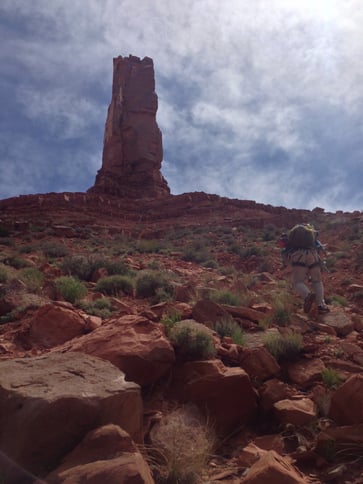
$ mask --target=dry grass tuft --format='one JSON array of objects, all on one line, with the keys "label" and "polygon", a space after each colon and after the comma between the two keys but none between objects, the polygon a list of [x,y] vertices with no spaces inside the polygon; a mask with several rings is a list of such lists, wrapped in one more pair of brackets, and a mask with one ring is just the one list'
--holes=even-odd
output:
[{"label": "dry grass tuft", "polygon": [[150,435],[152,444],[149,450],[151,465],[155,472],[156,482],[164,482],[170,484],[191,484],[195,483],[205,467],[210,457],[215,446],[215,435],[212,429],[202,419],[198,412],[194,409],[185,407],[173,411],[162,419],[152,430]]}]

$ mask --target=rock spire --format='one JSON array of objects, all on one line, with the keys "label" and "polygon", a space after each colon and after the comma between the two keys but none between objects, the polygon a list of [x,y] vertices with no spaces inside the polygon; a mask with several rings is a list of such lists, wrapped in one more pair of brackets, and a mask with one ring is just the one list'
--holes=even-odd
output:
[{"label": "rock spire", "polygon": [[147,57],[143,59],[131,55],[127,57],[120,56],[113,59],[113,74],[112,97],[109,107],[105,126],[102,165],[96,176],[95,185],[87,191],[93,193],[100,193],[133,198],[156,198],[169,195],[170,191],[167,183],[161,173],[161,164],[163,156],[162,143],[162,135],[156,121],[156,114],[158,106],[158,99],[155,90],[155,84],[153,60]]}]

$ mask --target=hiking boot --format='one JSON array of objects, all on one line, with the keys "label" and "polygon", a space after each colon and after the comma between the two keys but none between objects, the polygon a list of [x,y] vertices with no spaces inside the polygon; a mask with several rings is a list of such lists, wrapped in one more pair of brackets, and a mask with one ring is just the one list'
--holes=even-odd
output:
[{"label": "hiking boot", "polygon": [[330,310],[328,306],[326,305],[321,305],[317,307],[319,308],[318,309],[319,313],[326,313],[330,312]]},{"label": "hiking boot", "polygon": [[305,313],[308,313],[311,309],[312,306],[315,299],[315,294],[313,293],[309,293],[306,297],[304,301],[304,304],[303,309]]}]

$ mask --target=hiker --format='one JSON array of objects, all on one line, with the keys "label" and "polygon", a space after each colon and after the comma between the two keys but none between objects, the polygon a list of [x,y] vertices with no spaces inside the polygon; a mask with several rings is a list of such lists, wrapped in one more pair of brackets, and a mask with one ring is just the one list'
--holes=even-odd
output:
[{"label": "hiker", "polygon": [[[321,275],[321,270],[322,262],[319,253],[325,249],[317,238],[318,233],[312,225],[308,224],[300,224],[294,226],[289,232],[281,235],[279,244],[282,249],[281,254],[284,267],[289,264],[292,268],[292,281],[295,289],[304,302],[303,308],[305,313],[309,312],[315,300],[320,313],[325,313],[330,311],[324,300],[324,288]],[[308,279],[310,279],[314,293],[310,291],[306,284]]]}]

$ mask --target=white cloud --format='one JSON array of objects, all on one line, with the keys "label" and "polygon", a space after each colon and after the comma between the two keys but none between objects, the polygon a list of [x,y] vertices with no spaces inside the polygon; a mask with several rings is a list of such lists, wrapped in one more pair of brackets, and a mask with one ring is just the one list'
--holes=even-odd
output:
[{"label": "white cloud", "polygon": [[54,88],[44,89],[40,91],[27,87],[19,87],[17,95],[17,100],[23,107],[25,115],[32,120],[38,119],[46,124],[57,137],[67,139],[80,137],[88,128],[99,124],[104,114],[99,104],[76,93],[63,88]]},{"label": "white cloud", "polygon": [[[0,56],[5,73],[15,79],[16,99],[22,110],[21,114],[36,123],[46,123],[48,131],[68,142],[84,136],[98,125],[100,133],[103,129],[110,92],[112,75],[112,57],[131,54],[154,58],[159,99],[158,121],[162,132],[167,161],[163,163],[163,172],[174,191],[205,190],[228,196],[252,198],[272,204],[307,207],[326,204],[331,206],[363,204],[354,179],[363,176],[361,162],[362,145],[352,143],[362,131],[360,120],[363,103],[363,71],[360,60],[363,56],[363,10],[360,0],[231,0],[185,0],[181,2],[166,0],[87,0],[46,0],[3,0],[0,10],[15,24],[13,35],[8,35]],[[91,148],[84,139],[71,155],[65,148],[61,162],[65,168],[72,157],[81,178],[80,184],[87,184],[96,161],[89,162]],[[336,177],[335,166],[341,164],[343,155],[347,176]],[[77,185],[69,178],[59,179],[59,187]],[[316,190],[322,172],[325,176],[324,184]],[[14,163],[22,163],[14,155]]]}]

